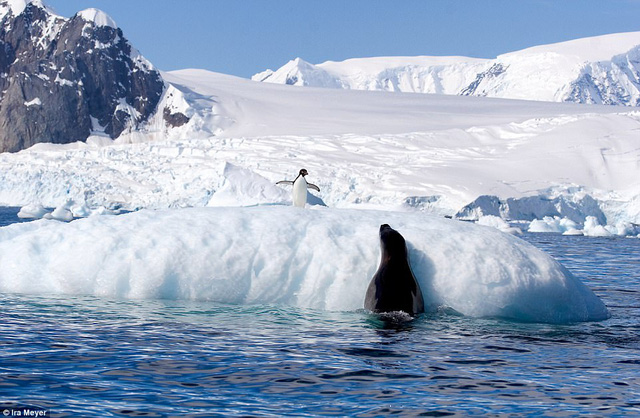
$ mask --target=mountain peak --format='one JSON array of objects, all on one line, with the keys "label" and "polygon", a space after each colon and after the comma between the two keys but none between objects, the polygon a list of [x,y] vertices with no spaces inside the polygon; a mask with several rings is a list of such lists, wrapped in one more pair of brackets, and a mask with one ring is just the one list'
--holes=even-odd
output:
[{"label": "mountain peak", "polygon": [[88,8],[77,13],[77,16],[81,17],[85,21],[94,23],[97,26],[110,27],[115,29],[119,28],[116,23],[109,15],[102,11],[98,9],[94,8]]},{"label": "mountain peak", "polygon": [[381,57],[352,59],[340,62],[329,61],[318,64],[310,64],[298,58],[290,61],[278,70],[258,74],[253,80],[291,85],[366,90],[483,96],[501,98],[547,101],[568,101],[582,103],[640,106],[640,83],[637,78],[640,71],[640,31],[596,36],[534,47],[500,55],[493,59],[454,57]]},{"label": "mountain peak", "polygon": [[[166,86],[160,74],[127,40],[112,18],[98,9],[85,9],[69,19],[57,15],[43,5],[42,0],[0,0],[0,18],[2,22],[0,37],[0,107],[0,152],[20,150],[41,142],[64,143],[86,140],[94,131],[113,138],[140,127],[156,115],[158,105]],[[184,122],[185,118],[173,112],[163,120],[169,126]]]},{"label": "mountain peak", "polygon": [[313,65],[299,57],[294,58],[296,59],[291,60],[288,64],[298,66],[303,66],[312,67]]},{"label": "mountain peak", "polygon": [[4,18],[6,15],[10,14],[14,16],[17,16],[24,12],[28,5],[32,4],[46,10],[51,13],[53,12],[47,7],[43,4],[42,0],[0,0],[0,19]]},{"label": "mountain peak", "polygon": [[275,72],[269,70],[255,75],[252,79],[256,81],[299,86],[312,86],[338,88],[345,88],[345,85],[335,77],[323,69],[304,60],[298,57],[290,61]]}]

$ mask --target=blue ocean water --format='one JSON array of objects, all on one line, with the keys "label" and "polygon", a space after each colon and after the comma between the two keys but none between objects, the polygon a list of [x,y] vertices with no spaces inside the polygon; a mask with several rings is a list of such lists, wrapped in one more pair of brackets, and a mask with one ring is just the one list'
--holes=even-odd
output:
[{"label": "blue ocean water", "polygon": [[[640,415],[640,239],[568,237],[552,234],[526,234],[524,238],[553,255],[603,298],[612,315],[607,321],[561,325],[516,323],[495,319],[476,319],[444,313],[426,315],[409,322],[385,322],[363,311],[331,312],[276,306],[244,306],[157,300],[110,300],[93,297],[50,297],[4,294],[0,306],[0,410],[16,411],[23,407],[45,410],[52,416],[373,416],[398,414],[403,416],[566,415]],[[0,224],[14,220],[16,209],[0,211]]]},{"label": "blue ocean water", "polygon": [[15,223],[22,222],[26,222],[30,220],[19,218],[17,215],[20,209],[19,207],[6,207],[0,206],[0,227],[9,225]]}]

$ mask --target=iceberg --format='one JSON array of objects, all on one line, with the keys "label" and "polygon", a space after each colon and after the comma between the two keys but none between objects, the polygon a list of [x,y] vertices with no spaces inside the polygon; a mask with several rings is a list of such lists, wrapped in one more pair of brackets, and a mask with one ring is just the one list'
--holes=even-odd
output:
[{"label": "iceberg", "polygon": [[638,236],[640,229],[638,226],[627,222],[619,221],[614,225],[601,225],[596,217],[592,216],[587,216],[584,223],[583,229],[576,223],[569,219],[556,217],[545,217],[541,220],[535,218],[529,225],[528,231],[538,233],[561,233],[564,235],[582,235],[592,237],[611,237],[615,236],[624,237],[633,237]]},{"label": "iceberg", "polygon": [[408,243],[410,263],[424,294],[426,308],[434,311],[444,306],[471,317],[499,317],[522,321],[561,323],[607,319],[607,308],[596,295],[554,259],[521,239],[494,229],[417,212],[407,213],[367,210],[335,209],[319,206],[303,209],[280,205],[248,207],[226,207],[142,210],[117,216],[96,216],[63,223],[44,219],[0,228],[0,293],[94,295],[107,298],[196,300],[230,304],[278,304],[328,310],[357,310],[362,308],[366,288],[379,263],[378,227],[386,222],[402,234]]},{"label": "iceberg", "polygon": [[39,204],[32,204],[23,206],[17,214],[18,218],[25,219],[40,219],[44,217],[49,211]]},{"label": "iceberg", "polygon": [[[560,233],[570,235],[576,235],[579,230],[579,225],[570,219],[557,217],[546,216],[541,219],[534,219],[530,224],[528,230],[529,232],[542,233]],[[595,220],[595,217],[590,217]]]},{"label": "iceberg", "polygon": [[505,220],[500,217],[491,215],[486,216],[481,216],[475,223],[479,225],[487,226],[495,228],[503,232],[508,233],[515,235],[520,235],[523,231],[516,227],[512,227]]}]

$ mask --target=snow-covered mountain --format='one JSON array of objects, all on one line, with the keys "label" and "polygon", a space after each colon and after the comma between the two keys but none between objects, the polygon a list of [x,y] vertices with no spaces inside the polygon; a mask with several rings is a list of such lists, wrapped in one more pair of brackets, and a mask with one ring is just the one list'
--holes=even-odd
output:
[{"label": "snow-covered mountain", "polygon": [[297,58],[275,71],[268,70],[255,75],[252,79],[256,81],[303,86],[367,90],[480,96],[530,100],[635,106],[640,106],[640,32],[632,32],[593,37],[535,47],[501,55],[494,59],[483,59],[460,57],[386,57],[351,59],[340,62],[329,61],[314,65]]},{"label": "snow-covered mountain", "polygon": [[121,30],[108,15],[97,9],[82,10],[69,19],[58,16],[39,0],[1,0],[0,5],[0,152],[20,150],[41,142],[66,143],[86,140],[92,133],[115,138],[126,132],[144,129],[159,111],[167,125],[182,125],[189,119],[183,114],[173,110],[174,106],[166,100],[167,87],[160,74],[126,39]]}]

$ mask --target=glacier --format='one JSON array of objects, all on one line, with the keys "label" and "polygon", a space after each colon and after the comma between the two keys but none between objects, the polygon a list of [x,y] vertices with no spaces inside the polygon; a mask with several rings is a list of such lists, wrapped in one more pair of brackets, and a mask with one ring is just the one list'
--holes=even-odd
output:
[{"label": "glacier", "polygon": [[416,213],[326,208],[304,209],[279,205],[243,208],[193,208],[165,210],[146,210],[115,216],[95,216],[67,223],[45,220],[0,227],[0,293],[94,295],[107,298],[197,300],[233,304],[276,304],[330,310],[362,310],[365,290],[378,265],[380,254],[378,227],[387,222],[404,235],[408,243],[411,266],[424,294],[426,305],[432,312],[443,306],[472,317],[499,317],[522,321],[561,323],[607,319],[608,311],[600,299],[554,259],[524,241],[488,227]]},{"label": "glacier", "polygon": [[[15,154],[0,154],[0,206],[38,205],[57,207],[72,199],[76,205],[92,208],[125,209],[280,204],[290,202],[289,192],[273,184],[306,168],[312,181],[323,191],[318,196],[327,206],[341,208],[373,208],[402,211],[419,211],[474,220],[491,214],[509,220],[530,220],[551,216],[568,217],[582,225],[588,216],[595,216],[601,224],[640,223],[640,185],[637,181],[640,155],[636,134],[640,126],[640,112],[631,107],[586,105],[470,97],[303,88],[256,82],[201,70],[184,70],[162,74],[171,85],[171,100],[177,110],[190,109],[190,121],[166,134],[163,130],[132,131],[113,141],[103,136],[90,136],[89,141],[63,145],[41,144]],[[490,196],[486,202],[477,199],[481,196]]]}]

